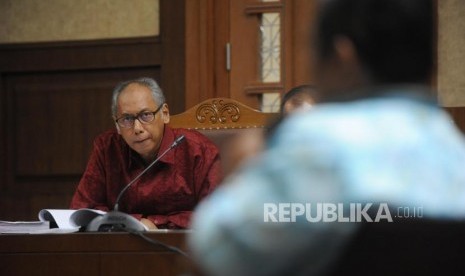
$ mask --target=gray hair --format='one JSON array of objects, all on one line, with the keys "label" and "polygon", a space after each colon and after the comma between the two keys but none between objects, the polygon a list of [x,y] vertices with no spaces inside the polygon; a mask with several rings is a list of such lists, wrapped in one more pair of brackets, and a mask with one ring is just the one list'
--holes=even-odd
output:
[{"label": "gray hair", "polygon": [[120,83],[114,88],[112,96],[111,109],[112,115],[116,117],[117,110],[117,106],[118,98],[122,91],[129,85],[135,83],[146,87],[150,89],[153,98],[156,103],[161,104],[165,103],[165,97],[162,90],[154,79],[147,77],[141,77],[141,78],[125,81]]}]

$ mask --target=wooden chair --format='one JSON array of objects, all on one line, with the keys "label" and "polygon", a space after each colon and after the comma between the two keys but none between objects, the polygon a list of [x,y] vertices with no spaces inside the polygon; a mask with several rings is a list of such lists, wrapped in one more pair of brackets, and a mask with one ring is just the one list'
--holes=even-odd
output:
[{"label": "wooden chair", "polygon": [[227,98],[213,98],[204,101],[198,104],[184,112],[176,115],[171,116],[169,125],[174,128],[183,128],[199,130],[241,129],[250,128],[266,128],[267,124],[276,117],[276,113],[264,113],[249,107],[235,100]]},{"label": "wooden chair", "polygon": [[169,126],[173,128],[185,128],[199,131],[215,143],[219,148],[222,159],[223,169],[227,175],[235,166],[238,160],[233,160],[240,157],[232,156],[234,149],[230,147],[238,147],[237,151],[242,150],[247,151],[247,147],[244,143],[243,138],[241,143],[237,143],[236,138],[242,134],[248,134],[241,136],[250,141],[255,140],[263,140],[263,134],[269,124],[277,119],[278,114],[274,113],[264,113],[249,107],[237,101],[227,98],[213,98],[204,101],[198,104],[182,113],[170,116],[170,121]]}]

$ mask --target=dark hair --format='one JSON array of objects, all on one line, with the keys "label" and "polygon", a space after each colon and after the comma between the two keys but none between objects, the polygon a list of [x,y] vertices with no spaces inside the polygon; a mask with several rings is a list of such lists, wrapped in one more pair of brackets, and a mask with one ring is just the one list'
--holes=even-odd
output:
[{"label": "dark hair", "polygon": [[425,82],[429,80],[433,65],[433,7],[432,0],[326,0],[319,15],[316,48],[320,57],[324,59],[330,57],[333,53],[333,39],[339,35],[345,36],[352,40],[362,64],[367,72],[371,76],[373,81],[379,84],[394,83],[412,83]]},{"label": "dark hair", "polygon": [[291,88],[288,92],[284,94],[281,100],[281,103],[280,110],[282,114],[285,105],[287,101],[288,101],[295,96],[303,93],[307,94],[312,97],[315,101],[318,101],[319,96],[316,87],[312,85],[301,85]]}]

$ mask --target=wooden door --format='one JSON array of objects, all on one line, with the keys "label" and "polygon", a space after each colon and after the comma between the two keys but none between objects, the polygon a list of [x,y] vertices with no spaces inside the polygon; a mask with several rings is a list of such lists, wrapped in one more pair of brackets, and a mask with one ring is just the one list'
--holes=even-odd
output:
[{"label": "wooden door", "polygon": [[280,102],[279,97],[291,87],[312,82],[312,75],[309,52],[311,43],[310,32],[315,14],[317,1],[313,0],[194,0],[186,2],[186,107],[192,106],[209,97],[229,97],[255,108],[265,111],[277,111]]}]

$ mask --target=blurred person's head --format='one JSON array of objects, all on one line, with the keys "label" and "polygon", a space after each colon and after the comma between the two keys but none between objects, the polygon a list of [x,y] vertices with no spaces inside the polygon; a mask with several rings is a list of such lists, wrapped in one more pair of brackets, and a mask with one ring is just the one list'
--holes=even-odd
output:
[{"label": "blurred person's head", "polygon": [[318,96],[315,87],[308,85],[303,85],[292,88],[283,96],[281,104],[281,113],[284,117],[292,113],[297,112],[308,110],[317,102],[317,98]]},{"label": "blurred person's head", "polygon": [[319,14],[315,39],[316,83],[322,95],[322,101],[341,101],[372,96],[367,88],[374,86],[386,86],[410,84],[428,84],[432,72],[433,62],[433,10],[432,0],[322,0],[321,10]]}]

